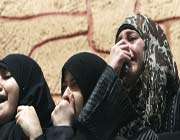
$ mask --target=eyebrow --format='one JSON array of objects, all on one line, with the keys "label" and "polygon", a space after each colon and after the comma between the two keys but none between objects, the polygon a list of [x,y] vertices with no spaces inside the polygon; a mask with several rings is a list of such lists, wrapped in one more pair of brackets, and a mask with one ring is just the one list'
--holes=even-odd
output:
[{"label": "eyebrow", "polygon": [[[140,36],[139,33],[133,30],[131,31],[126,31],[126,36],[128,36],[132,34],[136,34],[136,35]],[[122,34],[120,33],[118,37],[118,39],[121,39],[122,38]]]},{"label": "eyebrow", "polygon": [[66,80],[66,79],[65,77],[64,82],[70,81],[70,82],[74,81],[72,82],[76,81],[75,82],[77,81],[72,77],[71,79]]},{"label": "eyebrow", "polygon": [[139,33],[134,30],[129,30],[125,32],[129,35],[130,34],[138,34],[139,36]]}]

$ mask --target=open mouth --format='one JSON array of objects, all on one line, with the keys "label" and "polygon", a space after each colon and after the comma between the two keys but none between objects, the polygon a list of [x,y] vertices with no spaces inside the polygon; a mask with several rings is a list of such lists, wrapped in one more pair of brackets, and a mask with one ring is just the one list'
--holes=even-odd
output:
[{"label": "open mouth", "polygon": [[135,61],[135,57],[131,57],[131,61]]},{"label": "open mouth", "polygon": [[7,97],[3,95],[0,95],[0,103],[1,103],[7,100]]}]

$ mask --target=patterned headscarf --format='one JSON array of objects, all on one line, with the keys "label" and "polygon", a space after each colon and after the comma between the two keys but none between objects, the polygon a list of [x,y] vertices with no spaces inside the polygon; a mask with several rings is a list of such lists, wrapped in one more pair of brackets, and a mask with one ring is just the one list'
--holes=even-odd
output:
[{"label": "patterned headscarf", "polygon": [[[119,130],[120,135],[132,135],[128,134],[137,129],[137,125],[140,125],[140,127],[148,126],[157,132],[159,132],[162,130],[169,131],[173,126],[173,120],[171,120],[171,124],[166,123],[170,121],[167,119],[172,117],[168,116],[173,114],[173,110],[170,114],[165,115],[166,110],[173,109],[167,106],[173,106],[172,103],[176,95],[179,85],[179,79],[176,65],[171,52],[166,36],[163,31],[158,24],[154,22],[150,19],[142,15],[138,14],[131,17],[126,18],[123,24],[119,28],[117,33],[115,42],[117,43],[120,32],[125,29],[131,29],[135,30],[139,33],[145,44],[144,55],[143,70],[139,77],[137,81],[138,86],[134,86],[136,87],[130,92],[136,92],[136,97],[133,101],[135,110],[139,115],[140,117]],[[133,128],[134,130],[129,130]]]}]

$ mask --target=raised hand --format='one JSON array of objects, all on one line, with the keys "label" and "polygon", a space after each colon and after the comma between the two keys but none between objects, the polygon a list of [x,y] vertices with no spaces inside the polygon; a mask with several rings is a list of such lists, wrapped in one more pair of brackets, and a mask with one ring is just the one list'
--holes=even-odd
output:
[{"label": "raised hand", "polygon": [[35,139],[43,133],[42,130],[39,119],[33,106],[20,106],[17,108],[16,123],[20,125],[27,137],[28,136],[31,139],[29,140],[33,140]]},{"label": "raised hand", "polygon": [[74,96],[71,94],[66,94],[66,95],[62,97],[59,103],[55,108],[51,115],[51,118],[53,122],[54,126],[70,126],[73,119],[75,115],[75,103]]}]

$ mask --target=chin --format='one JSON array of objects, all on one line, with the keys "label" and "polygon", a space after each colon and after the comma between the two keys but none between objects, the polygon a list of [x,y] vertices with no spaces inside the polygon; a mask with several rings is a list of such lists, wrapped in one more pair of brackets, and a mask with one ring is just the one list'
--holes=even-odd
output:
[{"label": "chin", "polygon": [[[139,72],[139,70],[135,69],[130,69],[129,73],[121,79],[123,79],[123,82],[124,80],[126,84],[127,82],[127,85],[133,85],[138,78]],[[128,87],[129,87],[130,86],[128,86]]]},{"label": "chin", "polygon": [[4,124],[8,122],[10,120],[8,116],[4,115],[0,115],[0,125]]},{"label": "chin", "polygon": [[138,75],[138,74],[140,71],[140,65],[137,64],[139,63],[135,63],[131,65],[130,74],[131,75]]}]

